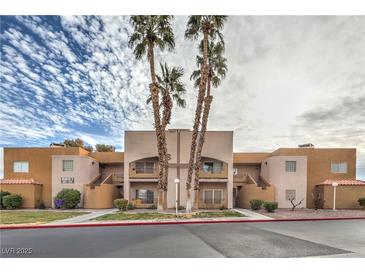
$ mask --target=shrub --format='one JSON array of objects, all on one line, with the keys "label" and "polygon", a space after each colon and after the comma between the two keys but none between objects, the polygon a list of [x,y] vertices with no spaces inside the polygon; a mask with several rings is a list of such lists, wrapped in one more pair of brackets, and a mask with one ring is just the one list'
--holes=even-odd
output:
[{"label": "shrub", "polygon": [[278,208],[278,204],[277,202],[273,202],[267,201],[268,202],[264,202],[264,205],[263,203],[265,209],[266,209],[267,212],[273,212]]},{"label": "shrub", "polygon": [[58,208],[64,208],[68,209],[73,208],[74,208],[79,204],[81,196],[81,194],[78,190],[72,189],[63,189],[56,195],[56,199],[63,200],[63,204],[62,204],[58,207],[57,206],[55,202],[55,206]]},{"label": "shrub", "polygon": [[131,210],[135,209],[135,206],[133,204],[129,203],[127,206],[127,210]]},{"label": "shrub", "polygon": [[358,201],[359,205],[365,208],[365,197],[361,197],[363,198],[359,198]]},{"label": "shrub", "polygon": [[39,209],[45,209],[46,208],[44,202],[40,201],[38,201],[36,205],[36,208]]},{"label": "shrub", "polygon": [[120,210],[126,211],[128,206],[128,200],[124,199],[115,199],[114,202],[115,207],[119,209]]},{"label": "shrub", "polygon": [[223,205],[218,209],[223,210],[228,209]]},{"label": "shrub", "polygon": [[15,209],[20,208],[22,201],[22,197],[20,195],[14,194],[15,195],[11,194],[3,197],[2,202],[3,200],[3,204],[6,209]]},{"label": "shrub", "polygon": [[11,194],[10,192],[4,191],[0,191],[0,209],[4,208],[3,201],[2,203],[3,197],[4,197]]},{"label": "shrub", "polygon": [[312,193],[312,197],[314,202],[315,210],[321,209],[325,206],[324,205],[325,202],[323,193],[318,190],[316,190]]},{"label": "shrub", "polygon": [[263,205],[264,201],[259,199],[254,199],[250,201],[250,205],[252,210],[257,210],[261,209],[262,205]]}]

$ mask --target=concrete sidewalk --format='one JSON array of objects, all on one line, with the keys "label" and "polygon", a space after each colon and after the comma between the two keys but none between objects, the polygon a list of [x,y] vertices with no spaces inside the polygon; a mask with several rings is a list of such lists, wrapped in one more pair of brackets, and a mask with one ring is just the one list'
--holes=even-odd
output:
[{"label": "concrete sidewalk", "polygon": [[240,208],[233,208],[233,210],[243,214],[246,216],[245,219],[250,220],[265,220],[272,219],[272,218],[255,212],[251,210]]},{"label": "concrete sidewalk", "polygon": [[103,215],[117,212],[119,210],[115,208],[113,208],[111,209],[99,210],[83,215],[67,219],[59,220],[52,222],[48,223],[51,224],[73,224],[86,222]]}]

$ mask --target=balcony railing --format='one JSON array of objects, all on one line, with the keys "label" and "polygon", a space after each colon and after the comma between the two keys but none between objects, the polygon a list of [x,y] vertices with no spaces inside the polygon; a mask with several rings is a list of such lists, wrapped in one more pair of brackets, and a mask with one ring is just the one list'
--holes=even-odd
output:
[{"label": "balcony railing", "polygon": [[221,167],[220,171],[216,171],[212,170],[208,172],[209,171],[204,170],[204,166],[202,165],[201,169],[199,174],[200,178],[209,179],[209,178],[216,179],[223,179],[228,178],[228,166],[226,163],[222,163],[222,167]]},{"label": "balcony railing", "polygon": [[157,178],[158,176],[159,169],[158,168],[157,162],[155,163],[153,168],[149,168],[141,169],[137,170],[136,163],[137,162],[134,162],[130,164],[129,171],[129,177],[132,178]]}]

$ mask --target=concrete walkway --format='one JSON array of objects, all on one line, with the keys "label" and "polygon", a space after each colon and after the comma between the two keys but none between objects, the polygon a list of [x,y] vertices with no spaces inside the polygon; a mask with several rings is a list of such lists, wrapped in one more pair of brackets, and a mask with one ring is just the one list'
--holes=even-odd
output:
[{"label": "concrete walkway", "polygon": [[113,208],[111,209],[99,210],[90,212],[90,213],[75,217],[61,220],[59,220],[49,223],[50,224],[72,224],[85,222],[90,221],[90,220],[103,215],[117,212],[119,210],[115,208]]},{"label": "concrete walkway", "polygon": [[255,212],[251,210],[240,208],[234,208],[233,210],[241,213],[245,215],[247,220],[265,220],[272,219],[272,218]]}]

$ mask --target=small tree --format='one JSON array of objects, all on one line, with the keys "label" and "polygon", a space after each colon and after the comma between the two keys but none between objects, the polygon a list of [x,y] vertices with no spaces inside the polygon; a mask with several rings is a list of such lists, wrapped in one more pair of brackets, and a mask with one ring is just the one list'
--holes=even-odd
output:
[{"label": "small tree", "polygon": [[84,147],[84,141],[82,139],[78,138],[76,139],[67,139],[63,141],[65,142],[63,142],[66,147]]},{"label": "small tree", "polygon": [[313,191],[312,196],[314,202],[315,210],[321,209],[325,206],[324,205],[325,202],[323,193],[322,192],[321,193],[318,189]]},{"label": "small tree", "polygon": [[86,145],[82,139],[78,138],[74,139],[68,139],[64,140],[63,144],[67,147],[80,147],[90,152],[92,152],[94,150],[93,146],[89,145]]},{"label": "small tree", "polygon": [[359,198],[358,201],[359,205],[363,207],[365,210],[365,197],[361,197],[363,198]]},{"label": "small tree", "polygon": [[294,211],[296,207],[300,205],[303,201],[305,199],[300,200],[299,202],[295,204],[294,200],[295,202],[295,197],[291,197],[293,198],[289,198],[289,202],[290,201],[292,205],[292,209],[290,210]]},{"label": "small tree", "polygon": [[115,147],[111,145],[101,144],[96,144],[95,146],[95,150],[98,152],[113,152],[115,151]]}]

